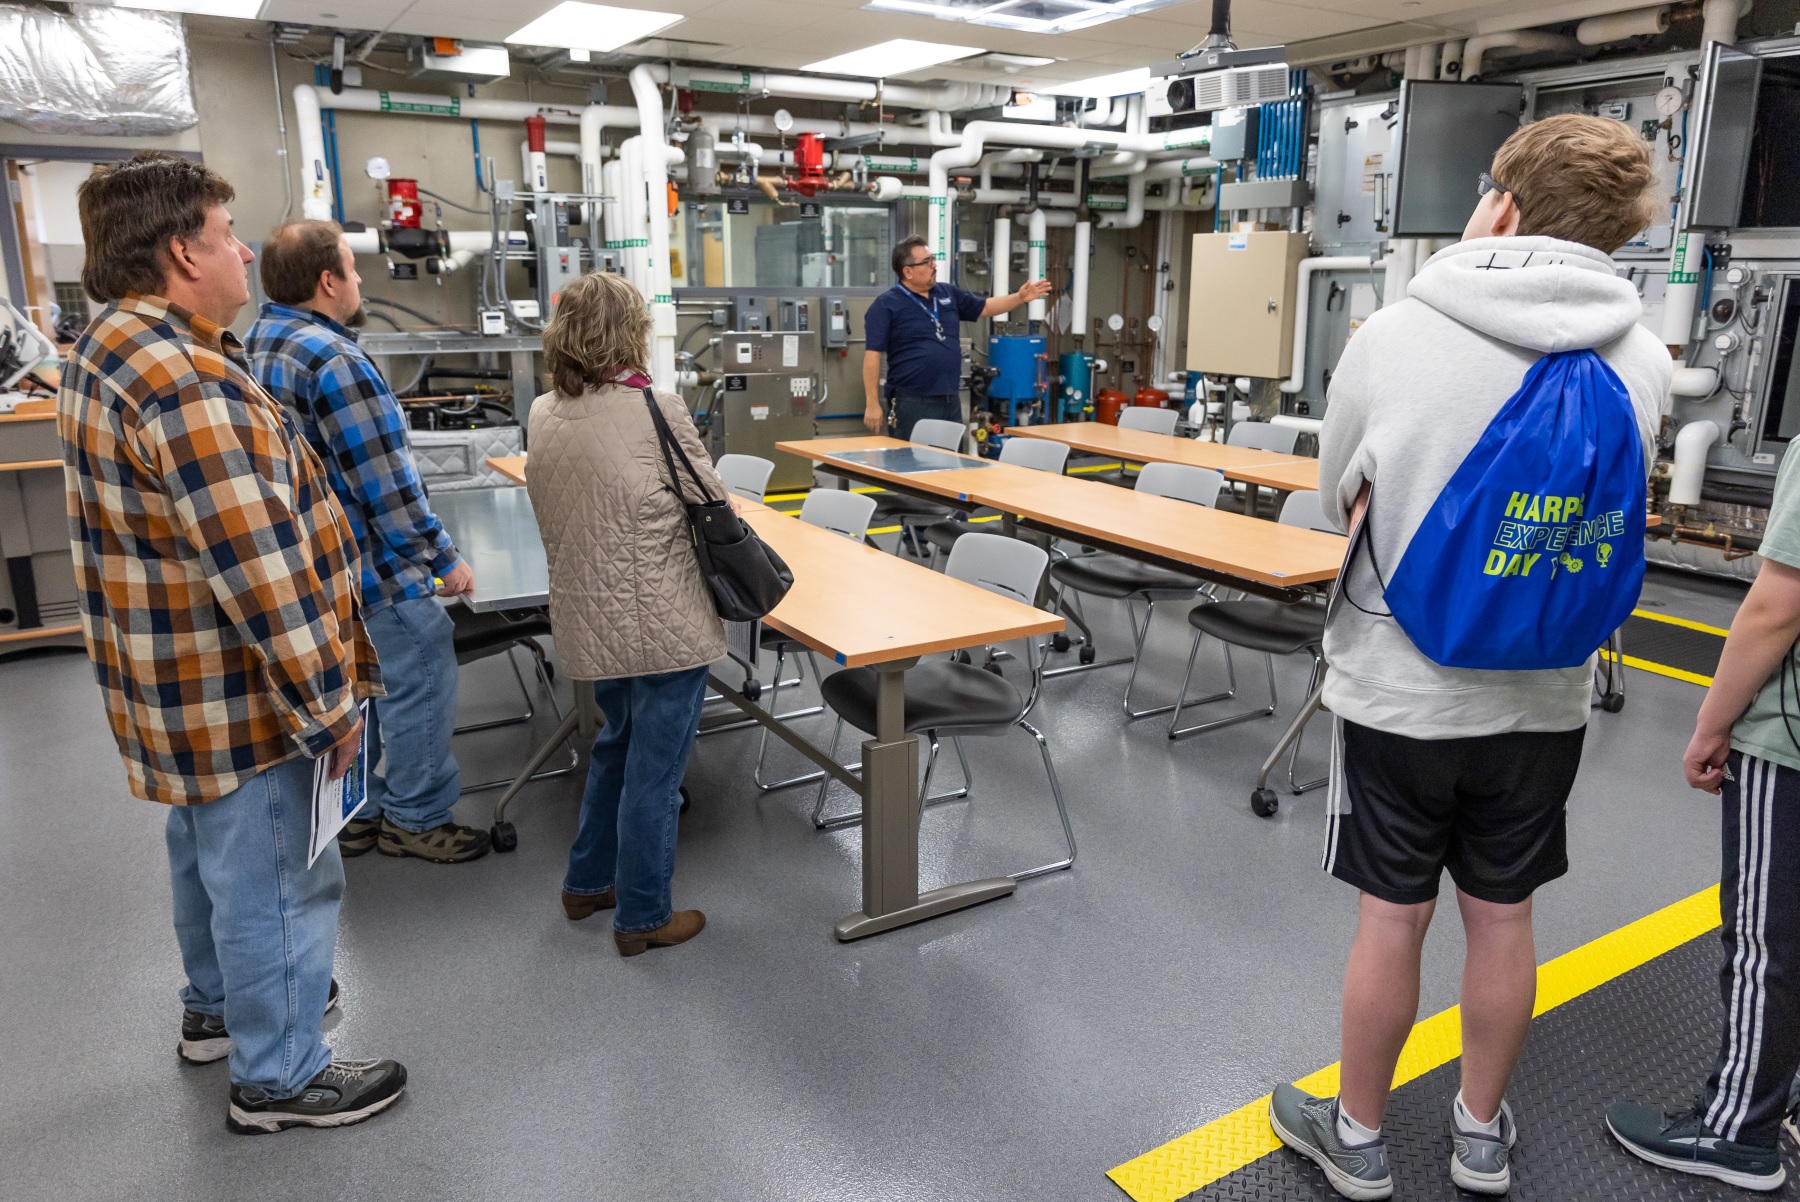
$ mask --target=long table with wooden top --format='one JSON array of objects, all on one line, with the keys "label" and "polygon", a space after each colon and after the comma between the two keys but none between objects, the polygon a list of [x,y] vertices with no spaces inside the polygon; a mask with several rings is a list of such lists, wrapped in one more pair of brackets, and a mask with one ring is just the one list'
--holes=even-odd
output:
[{"label": "long table with wooden top", "polygon": [[[1011,894],[1017,884],[1010,876],[968,881],[920,893],[918,871],[918,738],[904,729],[905,673],[924,656],[971,646],[1046,635],[1064,629],[1065,618],[1012,600],[798,520],[753,501],[739,501],[744,520],[785,560],[794,574],[794,586],[763,622],[842,666],[872,668],[878,675],[876,732],[863,744],[862,773],[857,776],[793,731],[742,690],[713,675],[711,684],[729,701],[863,798],[863,908],[836,923],[835,937],[846,942]],[[447,530],[462,548],[457,528],[469,520],[462,510],[530,507],[523,489],[482,489],[453,494],[455,514],[443,514]],[[501,798],[502,807],[578,726],[578,714],[572,711]],[[479,545],[470,555],[478,586],[488,568]],[[489,605],[504,603],[487,595]]]},{"label": "long table with wooden top", "polygon": [[[926,498],[998,509],[1009,523],[1079,540],[1139,560],[1288,600],[1300,591],[1336,579],[1347,544],[1342,536],[1282,525],[1103,484],[911,444],[883,436],[785,441],[776,448],[811,459],[827,472]],[[909,459],[932,470],[898,471],[844,457],[856,453],[910,450]]]}]

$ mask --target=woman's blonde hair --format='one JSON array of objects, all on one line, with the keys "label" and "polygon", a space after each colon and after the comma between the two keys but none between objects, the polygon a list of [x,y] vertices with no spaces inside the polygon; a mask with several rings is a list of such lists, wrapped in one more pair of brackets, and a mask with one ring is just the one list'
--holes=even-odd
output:
[{"label": "woman's blonde hair", "polygon": [[562,289],[554,315],[541,335],[545,358],[557,392],[572,397],[635,372],[648,374],[649,338],[653,323],[641,294],[624,276],[608,272],[594,272],[580,276]]}]

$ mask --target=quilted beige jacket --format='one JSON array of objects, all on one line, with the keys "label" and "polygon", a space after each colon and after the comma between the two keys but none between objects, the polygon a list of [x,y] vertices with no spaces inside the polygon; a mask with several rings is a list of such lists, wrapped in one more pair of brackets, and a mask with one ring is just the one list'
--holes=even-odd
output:
[{"label": "quilted beige jacket", "polygon": [[[672,489],[642,391],[611,384],[571,398],[554,391],[538,398],[530,413],[528,488],[548,558],[551,618],[561,669],[574,680],[600,680],[672,672],[712,663],[727,653],[723,627],[697,566],[682,506]],[[655,393],[668,424],[715,499],[726,495],[683,402],[675,394]],[[676,459],[689,500],[701,499]]]}]

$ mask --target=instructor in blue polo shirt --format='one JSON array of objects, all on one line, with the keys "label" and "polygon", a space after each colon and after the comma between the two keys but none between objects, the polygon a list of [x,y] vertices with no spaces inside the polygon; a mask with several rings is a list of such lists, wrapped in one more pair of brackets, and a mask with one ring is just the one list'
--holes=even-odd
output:
[{"label": "instructor in blue polo shirt", "polygon": [[[912,236],[897,244],[890,259],[899,282],[872,303],[865,316],[866,349],[863,372],[866,398],[864,424],[871,431],[907,438],[918,419],[933,418],[961,422],[959,322],[998,315],[1050,294],[1048,280],[1029,281],[1009,295],[986,298],[937,281],[937,263],[924,237]],[[890,404],[884,409],[880,381],[880,358],[885,353],[888,359],[887,394]]]}]

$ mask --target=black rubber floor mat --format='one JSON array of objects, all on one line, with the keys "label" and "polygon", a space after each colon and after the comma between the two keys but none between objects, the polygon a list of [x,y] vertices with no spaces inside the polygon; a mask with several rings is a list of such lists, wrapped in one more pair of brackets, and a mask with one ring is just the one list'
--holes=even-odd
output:
[{"label": "black rubber floor mat", "polygon": [[[1723,1012],[1718,992],[1719,940],[1714,931],[1550,1011],[1534,1023],[1531,1039],[1509,1095],[1521,1136],[1513,1156],[1512,1202],[1704,1202],[1792,1196],[1792,1187],[1780,1194],[1756,1195],[1718,1182],[1657,1169],[1624,1152],[1606,1131],[1604,1106],[1621,1098],[1673,1106],[1684,1104],[1702,1085],[1716,1053]],[[1458,1087],[1460,1064],[1454,1061],[1402,1087],[1393,1095],[1383,1128],[1389,1145],[1396,1200],[1472,1200],[1449,1181],[1449,1111]],[[1283,1148],[1189,1195],[1185,1202],[1264,1202],[1337,1199],[1316,1165]],[[1783,1136],[1783,1155],[1790,1178],[1800,1171],[1800,1158],[1791,1140]]]},{"label": "black rubber floor mat", "polygon": [[1720,636],[1687,627],[1634,616],[1627,619],[1621,637],[1625,656],[1678,669],[1710,678],[1715,675],[1725,639]]}]

